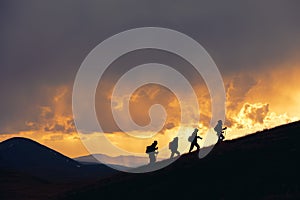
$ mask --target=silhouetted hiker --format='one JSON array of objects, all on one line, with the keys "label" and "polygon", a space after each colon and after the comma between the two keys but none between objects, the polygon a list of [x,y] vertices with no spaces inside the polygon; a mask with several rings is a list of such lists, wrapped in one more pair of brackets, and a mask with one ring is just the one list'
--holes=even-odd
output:
[{"label": "silhouetted hiker", "polygon": [[171,154],[170,158],[173,158],[176,153],[179,157],[180,153],[177,149],[178,149],[178,137],[175,137],[169,144],[169,149],[171,150]]},{"label": "silhouetted hiker", "polygon": [[222,141],[226,138],[225,137],[223,134],[225,129],[226,131],[227,127],[224,127],[223,129],[223,125],[222,120],[219,120],[217,124],[214,129],[217,133],[218,138],[218,142],[221,141]]},{"label": "silhouetted hiker", "polygon": [[191,146],[190,147],[189,152],[191,152],[195,145],[197,148],[197,150],[200,150],[200,147],[198,143],[197,142],[198,137],[199,139],[203,139],[199,136],[197,136],[198,129],[196,128],[195,128],[192,134],[188,139],[189,142],[191,142]]},{"label": "silhouetted hiker", "polygon": [[156,147],[158,143],[156,142],[158,141],[154,141],[150,146],[147,146],[146,151],[146,152],[149,156],[150,163],[148,164],[152,164],[156,162],[156,156],[158,153],[156,150],[159,148],[157,147]]}]

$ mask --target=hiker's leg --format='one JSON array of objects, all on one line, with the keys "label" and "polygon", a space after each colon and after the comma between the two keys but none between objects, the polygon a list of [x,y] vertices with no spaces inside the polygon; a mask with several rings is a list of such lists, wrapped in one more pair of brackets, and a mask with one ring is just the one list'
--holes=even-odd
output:
[{"label": "hiker's leg", "polygon": [[194,146],[193,142],[190,147],[189,152],[191,152]]},{"label": "hiker's leg", "polygon": [[170,158],[173,158],[174,156],[174,152],[172,152]]},{"label": "hiker's leg", "polygon": [[149,154],[150,164],[154,163],[155,161],[155,156],[153,152],[152,152],[150,153]]},{"label": "hiker's leg", "polygon": [[195,144],[195,145],[197,148],[197,150],[200,150],[200,147],[198,143]]},{"label": "hiker's leg", "polygon": [[179,156],[180,154],[181,153],[177,150],[175,153]]}]

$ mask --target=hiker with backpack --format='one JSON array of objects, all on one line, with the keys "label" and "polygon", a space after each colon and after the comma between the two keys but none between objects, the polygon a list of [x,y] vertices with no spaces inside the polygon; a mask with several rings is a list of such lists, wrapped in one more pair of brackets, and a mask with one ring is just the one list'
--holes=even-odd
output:
[{"label": "hiker with backpack", "polygon": [[149,164],[154,164],[156,161],[156,156],[158,153],[158,151],[155,151],[158,149],[157,144],[158,144],[156,140],[149,146],[147,146],[146,151],[146,152],[149,156],[149,160],[150,160]]},{"label": "hiker with backpack", "polygon": [[179,155],[180,157],[180,152],[176,149],[178,149],[178,137],[175,137],[169,144],[169,149],[171,150],[171,154],[170,158],[172,159],[173,158],[176,153],[178,157]]},{"label": "hiker with backpack", "polygon": [[224,134],[223,136],[224,131],[228,128],[226,127],[223,128],[223,125],[222,120],[219,120],[217,124],[214,129],[217,133],[218,138],[218,142],[223,141],[225,138]]},{"label": "hiker with backpack", "polygon": [[197,150],[200,150],[200,147],[198,143],[197,144],[197,139],[203,139],[199,136],[197,136],[198,130],[199,129],[195,128],[192,134],[188,139],[189,142],[191,142],[191,147],[190,145],[189,153],[191,152],[195,145],[197,148]]}]

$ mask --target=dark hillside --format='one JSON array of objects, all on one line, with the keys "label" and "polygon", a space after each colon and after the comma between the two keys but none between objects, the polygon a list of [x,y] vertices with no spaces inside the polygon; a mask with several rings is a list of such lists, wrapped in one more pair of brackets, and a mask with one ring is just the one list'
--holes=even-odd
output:
[{"label": "dark hillside", "polygon": [[300,159],[299,154],[300,122],[295,122],[233,140],[224,142],[215,146],[211,153],[203,159],[199,159],[197,152],[182,155],[179,159],[167,167],[154,172],[138,174],[118,173],[103,165],[83,165],[69,158],[31,140],[20,138],[13,138],[0,143],[0,199],[104,199],[159,199],[163,197],[170,199],[188,198],[217,199],[300,199],[300,183],[299,179]]},{"label": "dark hillside", "polygon": [[69,192],[58,198],[71,199],[99,198],[104,197],[116,199],[138,197],[142,199],[151,199],[164,196],[175,199],[182,198],[196,198],[194,197],[209,199],[300,199],[299,165],[300,161],[299,152],[300,128],[300,123],[296,122],[264,131],[231,141],[227,141],[217,145],[209,155],[203,159],[198,159],[196,152],[181,157],[171,165],[161,170],[144,174],[120,174],[105,180],[99,181],[98,183],[86,186],[79,190]]}]

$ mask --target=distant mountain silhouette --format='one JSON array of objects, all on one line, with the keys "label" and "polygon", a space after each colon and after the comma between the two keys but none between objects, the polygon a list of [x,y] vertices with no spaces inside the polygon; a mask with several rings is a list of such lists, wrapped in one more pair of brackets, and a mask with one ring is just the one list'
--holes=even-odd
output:
[{"label": "distant mountain silhouette", "polygon": [[125,155],[113,157],[102,154],[93,154],[95,155],[80,156],[82,157],[75,158],[73,159],[83,164],[92,164],[99,163],[99,162],[96,158],[100,159],[104,163],[116,165],[119,165],[127,167],[137,167],[148,164],[149,163],[149,159],[148,157],[130,156],[125,156]]},{"label": "distant mountain silhouette", "polygon": [[86,166],[55,151],[47,147],[27,138],[16,137],[7,140],[0,143],[0,169],[6,169],[13,170],[19,172],[30,174],[43,179],[48,180],[60,180],[64,181],[84,178],[89,178],[92,176],[96,176],[100,177],[108,175],[113,173],[116,171],[104,165],[92,165]]},{"label": "distant mountain silhouette", "polygon": [[[157,199],[164,197],[171,199],[189,198],[212,199],[300,199],[300,177],[299,173],[300,165],[299,149],[300,137],[300,121],[262,131],[231,141],[225,141],[217,145],[207,157],[199,160],[197,152],[182,155],[179,159],[165,168],[152,172],[139,174],[117,173],[111,172],[105,165],[83,165],[31,140],[19,138],[11,139],[0,143],[0,199],[85,199],[125,199],[129,198],[150,199]],[[51,179],[42,176],[34,170],[21,170],[31,168],[39,170],[45,168],[44,174],[52,173],[57,170],[59,175]],[[156,162],[158,166],[163,162],[169,162],[167,160]],[[44,161],[48,164],[42,164],[39,160]],[[136,169],[141,169],[148,166],[142,166]],[[29,156],[33,157],[26,160]]]}]

